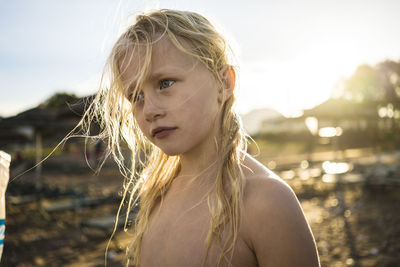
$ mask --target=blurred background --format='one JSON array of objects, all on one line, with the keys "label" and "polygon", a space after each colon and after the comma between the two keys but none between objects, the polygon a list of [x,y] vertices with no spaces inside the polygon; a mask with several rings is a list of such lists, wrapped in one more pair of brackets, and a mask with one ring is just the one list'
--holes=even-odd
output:
[{"label": "blurred background", "polygon": [[[113,1],[109,0],[85,1],[0,1],[0,149],[12,155],[10,182],[6,193],[7,209],[5,244],[1,266],[104,266],[105,248],[113,228],[122,190],[123,179],[114,162],[107,160],[99,174],[94,171],[104,155],[104,144],[100,142],[86,142],[81,138],[71,139],[42,164],[27,173],[20,175],[44,158],[77,123],[98,87],[102,70],[113,43],[140,11],[156,8],[171,8],[196,11],[210,18],[228,36],[236,53],[239,79],[237,107],[247,131],[253,139],[249,145],[250,153],[285,180],[296,192],[314,234],[323,266],[400,266],[400,218],[398,214],[400,195],[400,34],[399,2],[394,0],[302,1],[277,0],[244,2],[240,1]],[[106,257],[110,266],[122,266],[123,250],[130,237],[119,226]]]}]

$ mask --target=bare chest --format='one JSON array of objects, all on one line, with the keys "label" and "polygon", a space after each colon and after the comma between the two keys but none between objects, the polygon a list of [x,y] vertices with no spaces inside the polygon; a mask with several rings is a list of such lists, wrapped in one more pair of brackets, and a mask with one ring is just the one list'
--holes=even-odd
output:
[{"label": "bare chest", "polygon": [[[141,256],[141,267],[162,266],[201,266],[202,261],[205,254],[206,240],[209,228],[210,215],[206,199],[200,202],[186,201],[182,199],[173,199],[165,198],[161,206],[159,202],[150,215],[148,227],[142,239]],[[253,253],[241,238],[239,229],[239,236],[235,246],[232,262],[233,266],[257,266],[257,262]],[[215,247],[211,247],[207,259],[205,266],[214,266],[220,250]],[[219,266],[228,266],[225,262]]]}]

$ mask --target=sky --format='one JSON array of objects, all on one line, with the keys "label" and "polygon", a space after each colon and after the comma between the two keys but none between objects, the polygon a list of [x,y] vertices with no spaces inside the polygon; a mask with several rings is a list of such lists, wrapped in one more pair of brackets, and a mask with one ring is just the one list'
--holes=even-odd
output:
[{"label": "sky", "polygon": [[223,32],[233,44],[239,64],[237,93],[238,97],[237,109],[243,114],[257,108],[272,108],[287,116],[300,115],[302,110],[311,108],[328,99],[341,80],[349,77],[361,63],[374,65],[387,59],[400,61],[400,19],[398,15],[400,0],[307,0],[297,1],[287,0],[221,1],[207,0],[198,1],[182,0],[149,1],[109,0],[35,0],[0,0],[0,116],[8,117],[35,106],[57,92],[68,92],[83,96],[96,92],[102,70],[113,43],[139,12],[156,8],[169,8],[196,11],[211,19]]}]

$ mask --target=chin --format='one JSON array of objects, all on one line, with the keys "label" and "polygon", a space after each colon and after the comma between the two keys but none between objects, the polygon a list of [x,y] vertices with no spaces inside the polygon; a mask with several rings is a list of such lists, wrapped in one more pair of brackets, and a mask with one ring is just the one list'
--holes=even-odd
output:
[{"label": "chin", "polygon": [[157,146],[162,152],[169,156],[175,156],[179,155],[183,153],[182,151],[176,148],[166,147]]},{"label": "chin", "polygon": [[180,155],[180,153],[173,151],[166,150],[162,150],[166,155],[171,156],[175,156]]}]

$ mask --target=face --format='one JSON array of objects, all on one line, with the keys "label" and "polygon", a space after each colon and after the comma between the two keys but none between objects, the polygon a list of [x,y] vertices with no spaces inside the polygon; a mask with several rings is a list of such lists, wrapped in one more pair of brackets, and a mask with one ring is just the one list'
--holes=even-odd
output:
[{"label": "face", "polygon": [[[181,51],[166,37],[153,45],[150,72],[144,80],[140,92],[134,96],[131,95],[133,86],[131,77],[135,77],[138,70],[138,63],[133,60],[126,67],[126,71],[122,74],[126,96],[131,99],[134,107],[134,115],[139,126],[146,137],[168,155],[180,155],[199,152],[205,149],[213,149],[214,137],[217,131],[216,120],[219,107],[218,96],[219,86],[213,74],[200,62],[195,58]],[[140,47],[133,52],[133,59],[144,54]]]}]

